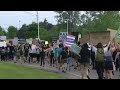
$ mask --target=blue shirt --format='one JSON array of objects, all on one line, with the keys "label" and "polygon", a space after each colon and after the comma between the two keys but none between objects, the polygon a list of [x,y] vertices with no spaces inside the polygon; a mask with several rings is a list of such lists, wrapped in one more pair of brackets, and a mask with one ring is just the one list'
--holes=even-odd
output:
[{"label": "blue shirt", "polygon": [[62,48],[58,48],[58,55],[59,57],[62,51]]}]

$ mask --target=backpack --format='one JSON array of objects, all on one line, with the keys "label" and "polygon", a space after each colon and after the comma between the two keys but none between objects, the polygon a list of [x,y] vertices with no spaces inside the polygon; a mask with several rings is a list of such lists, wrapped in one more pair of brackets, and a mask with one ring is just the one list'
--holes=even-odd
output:
[{"label": "backpack", "polygon": [[96,61],[99,62],[104,62],[105,61],[104,58],[104,50],[102,49],[97,49]]}]

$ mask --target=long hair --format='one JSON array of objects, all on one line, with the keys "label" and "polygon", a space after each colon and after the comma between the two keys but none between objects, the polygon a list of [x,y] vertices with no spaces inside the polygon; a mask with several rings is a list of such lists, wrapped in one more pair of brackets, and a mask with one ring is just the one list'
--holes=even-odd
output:
[{"label": "long hair", "polygon": [[103,48],[103,46],[101,42],[97,44],[97,48]]}]

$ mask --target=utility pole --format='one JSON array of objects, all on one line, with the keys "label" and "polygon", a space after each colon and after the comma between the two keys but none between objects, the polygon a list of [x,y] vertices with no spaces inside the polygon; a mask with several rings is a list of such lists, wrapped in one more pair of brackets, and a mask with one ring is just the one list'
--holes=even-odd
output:
[{"label": "utility pole", "polygon": [[19,31],[20,29],[20,19],[19,21]]},{"label": "utility pole", "polygon": [[70,19],[67,19],[67,36],[69,32],[68,31],[68,20]]},{"label": "utility pole", "polygon": [[37,15],[37,19],[38,29],[38,39],[40,39],[39,30],[39,15],[37,10],[37,14],[36,17]]}]

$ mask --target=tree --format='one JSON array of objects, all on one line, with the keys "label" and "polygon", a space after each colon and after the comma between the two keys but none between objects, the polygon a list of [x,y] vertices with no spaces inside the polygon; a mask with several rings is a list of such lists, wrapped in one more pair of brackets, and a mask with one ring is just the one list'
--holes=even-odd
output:
[{"label": "tree", "polygon": [[37,23],[31,23],[33,24],[29,24],[28,27],[28,32],[26,32],[30,35],[27,37],[32,38],[37,38],[38,36],[38,27]]},{"label": "tree", "polygon": [[5,32],[1,26],[0,27],[0,36],[6,35],[5,34]]},{"label": "tree", "polygon": [[12,39],[17,36],[17,28],[16,28],[13,26],[9,26],[8,31],[8,35],[7,33],[8,38]]},{"label": "tree", "polygon": [[[75,30],[78,24],[79,26],[80,22],[80,12],[78,11],[56,11],[56,12],[58,15],[54,17],[57,19],[58,24],[62,24],[61,25],[66,27],[67,22],[66,21],[68,18],[68,25],[69,25],[68,29],[70,32],[75,31]],[[63,28],[63,27],[62,26],[62,28]]]},{"label": "tree", "polygon": [[25,38],[29,37],[28,26],[25,24],[24,23],[18,32],[17,35],[18,38],[23,39],[27,39]]},{"label": "tree", "polygon": [[84,30],[85,31],[86,30],[90,32],[95,31],[104,31],[108,29],[106,28],[117,29],[118,27],[118,23],[120,20],[120,16],[119,11],[85,11],[85,13],[81,15],[81,25],[80,25],[82,32]]}]

